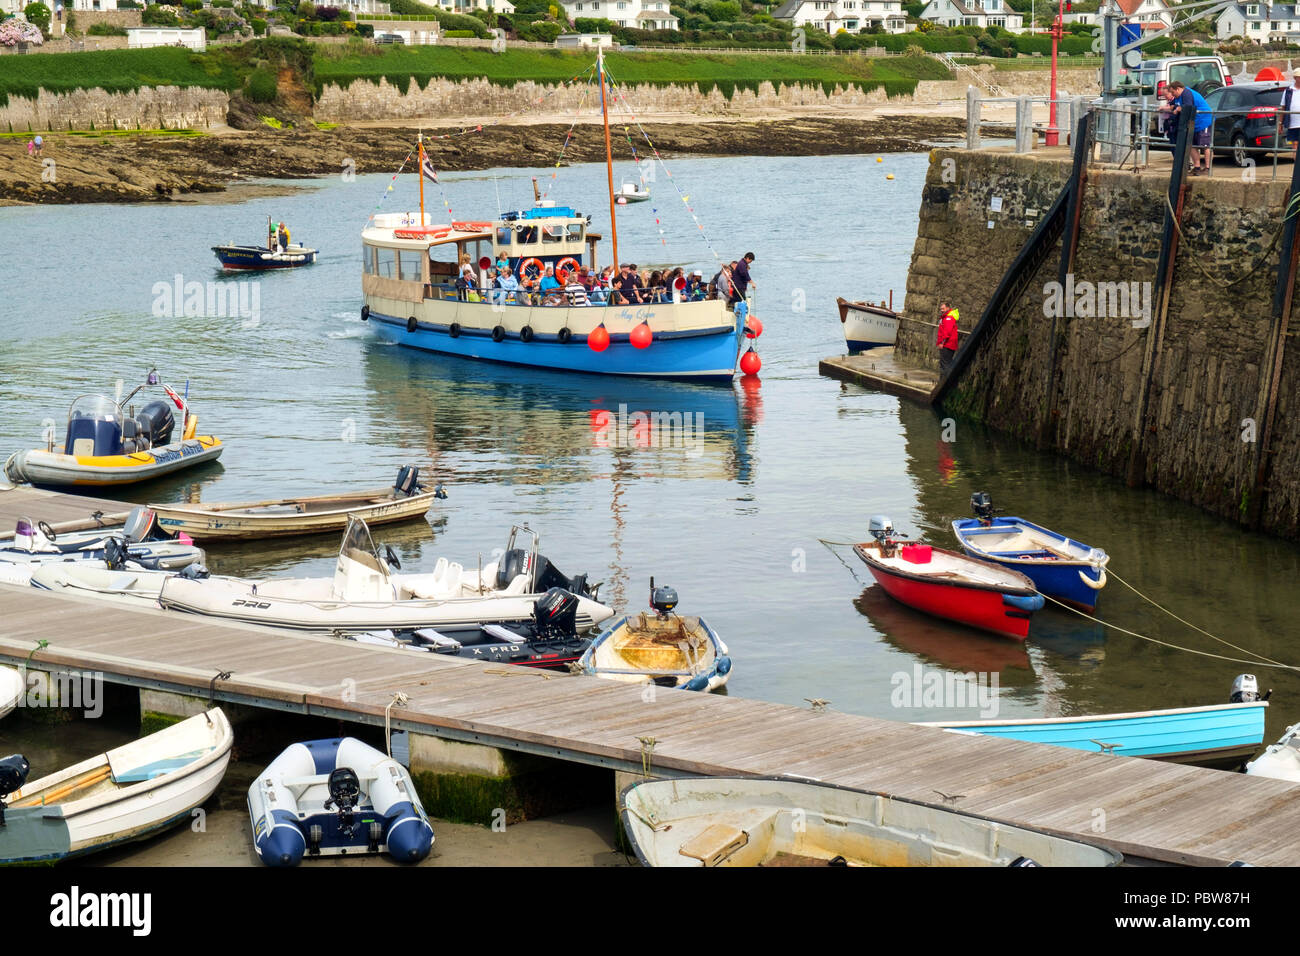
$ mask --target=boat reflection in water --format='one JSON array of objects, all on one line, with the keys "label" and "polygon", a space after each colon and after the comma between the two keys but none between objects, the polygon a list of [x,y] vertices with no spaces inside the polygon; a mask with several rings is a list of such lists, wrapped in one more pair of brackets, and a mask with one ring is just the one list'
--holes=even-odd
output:
[{"label": "boat reflection in water", "polygon": [[900,604],[876,584],[865,588],[854,602],[855,608],[870,621],[873,627],[888,644],[925,662],[959,672],[997,673],[1006,675],[1003,684],[1012,685],[1032,682],[1033,676],[1029,655],[1022,642],[1012,642],[956,623],[943,621]]},{"label": "boat reflection in water", "polygon": [[736,389],[646,379],[571,375],[542,369],[467,362],[434,354],[418,354],[377,344],[367,349],[363,360],[375,429],[393,429],[381,440],[410,447],[417,444],[428,453],[428,481],[521,484],[584,482],[621,470],[635,476],[751,482],[753,475],[751,412],[758,402],[745,398],[745,415]]}]

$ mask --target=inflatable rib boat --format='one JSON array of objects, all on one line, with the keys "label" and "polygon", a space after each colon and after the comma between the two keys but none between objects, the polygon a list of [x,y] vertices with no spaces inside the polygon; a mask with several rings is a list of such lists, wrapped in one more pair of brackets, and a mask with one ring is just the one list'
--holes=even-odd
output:
[{"label": "inflatable rib boat", "polygon": [[400,763],[353,737],[294,743],[271,762],[249,789],[248,804],[256,850],[265,864],[272,866],[294,866],[307,856],[387,853],[399,862],[417,862],[429,855],[435,837],[408,773]]},{"label": "inflatable rib boat", "polygon": [[29,518],[18,518],[12,540],[0,544],[0,562],[33,566],[52,563],[77,562],[106,562],[109,566],[125,564],[148,570],[179,570],[205,560],[204,550],[192,544],[174,540],[164,541],[147,540],[148,529],[153,523],[153,513],[137,507],[123,528],[56,534],[45,521],[34,522]]},{"label": "inflatable rib boat", "polygon": [[[197,435],[197,416],[191,412],[185,399],[151,370],[146,381],[120,401],[101,395],[83,395],[70,406],[63,448],[56,452],[51,431],[46,448],[18,451],[5,462],[4,471],[11,481],[46,486],[96,486],[124,484],[154,478],[187,467],[216,460],[225,448],[217,437]],[[129,401],[146,386],[161,386],[168,400],[151,401],[136,415]],[[176,428],[173,406],[180,412],[179,440],[172,441]]]}]

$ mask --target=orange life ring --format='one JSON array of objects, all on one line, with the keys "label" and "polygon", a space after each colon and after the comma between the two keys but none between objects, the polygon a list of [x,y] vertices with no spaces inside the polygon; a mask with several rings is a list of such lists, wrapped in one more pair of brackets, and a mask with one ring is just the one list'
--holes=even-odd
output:
[{"label": "orange life ring", "polygon": [[489,222],[478,222],[462,221],[452,223],[452,228],[458,231],[467,232],[477,232],[489,230],[492,224]]},{"label": "orange life ring", "polygon": [[560,260],[556,267],[556,272],[557,278],[562,282],[566,282],[569,270],[566,267],[566,263],[571,263],[573,270],[577,270],[581,264],[575,258],[570,256]]},{"label": "orange life ring", "polygon": [[[545,270],[542,262],[537,257],[531,257],[527,259],[520,261],[517,266],[517,276],[520,283],[529,286],[540,280]],[[530,265],[535,265],[537,270],[536,276],[529,276],[527,272]]]},{"label": "orange life ring", "polygon": [[452,230],[451,226],[439,225],[441,226],[421,227],[394,230],[394,237],[400,239],[418,239],[431,238],[435,239],[442,238],[449,234]]}]

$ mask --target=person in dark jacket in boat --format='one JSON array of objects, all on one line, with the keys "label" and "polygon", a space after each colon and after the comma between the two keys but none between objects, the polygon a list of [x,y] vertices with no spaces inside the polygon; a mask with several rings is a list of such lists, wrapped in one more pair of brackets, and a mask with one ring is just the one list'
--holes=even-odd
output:
[{"label": "person in dark jacket in boat", "polygon": [[940,306],[941,315],[936,338],[936,343],[940,351],[940,368],[941,374],[946,374],[951,367],[958,347],[959,337],[958,331],[959,311],[951,307],[947,301],[941,301]]},{"label": "person in dark jacket in boat", "polygon": [[732,281],[733,287],[732,295],[729,301],[732,305],[745,299],[748,286],[754,283],[749,271],[749,266],[755,259],[754,253],[748,251],[740,260],[733,265]]}]

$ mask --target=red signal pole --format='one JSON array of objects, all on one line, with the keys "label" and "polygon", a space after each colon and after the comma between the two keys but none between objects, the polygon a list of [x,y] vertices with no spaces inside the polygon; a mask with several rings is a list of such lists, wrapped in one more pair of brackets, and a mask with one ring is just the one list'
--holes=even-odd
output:
[{"label": "red signal pole", "polygon": [[1051,78],[1048,128],[1046,132],[1046,146],[1058,146],[1059,138],[1057,106],[1057,62],[1059,42],[1063,36],[1063,15],[1067,0],[1058,0],[1058,12],[1055,20],[1049,32],[1052,39],[1052,49]]}]

